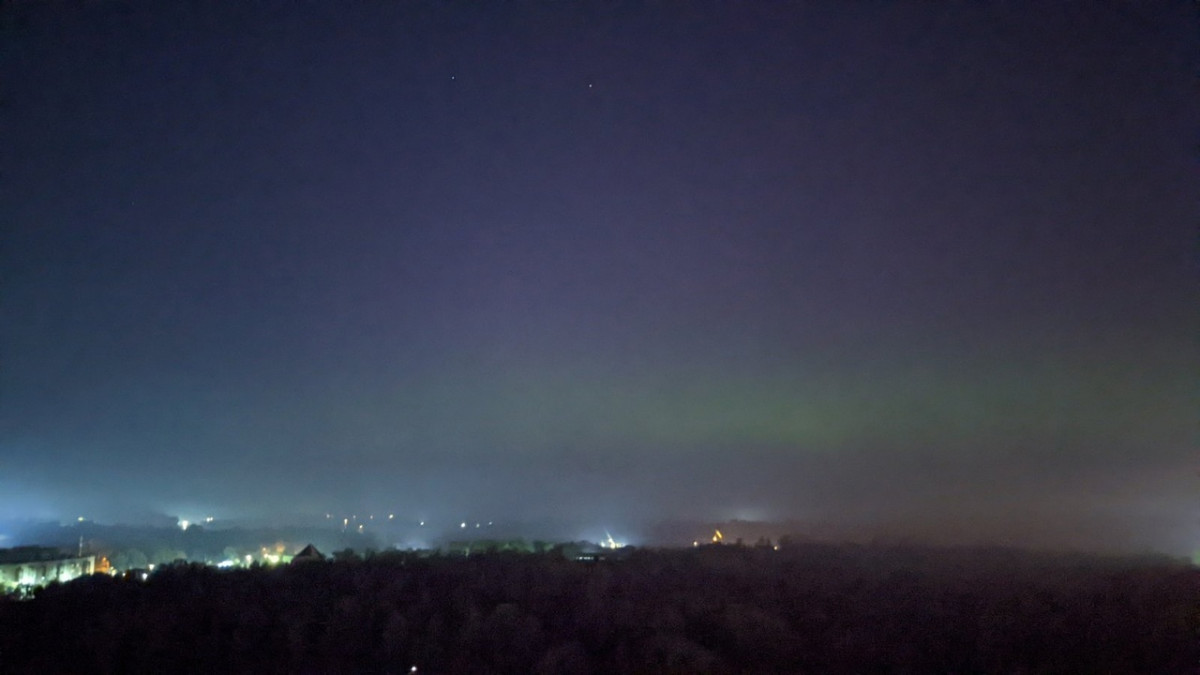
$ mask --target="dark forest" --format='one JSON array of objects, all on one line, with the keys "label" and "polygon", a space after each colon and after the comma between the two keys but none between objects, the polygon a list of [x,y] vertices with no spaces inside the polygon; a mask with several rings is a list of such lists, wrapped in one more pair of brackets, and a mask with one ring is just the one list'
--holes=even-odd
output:
[{"label": "dark forest", "polygon": [[779,549],[710,545],[688,550],[626,550],[623,555],[580,562],[559,552],[539,554],[489,553],[467,557],[408,553],[338,554],[333,561],[227,571],[190,563],[161,567],[145,581],[98,576],[43,588],[32,602],[0,601],[0,671],[15,673],[286,672],[485,673],[1186,673],[1200,662],[1200,569],[1167,558],[1114,558],[973,548],[949,549],[799,543]]}]

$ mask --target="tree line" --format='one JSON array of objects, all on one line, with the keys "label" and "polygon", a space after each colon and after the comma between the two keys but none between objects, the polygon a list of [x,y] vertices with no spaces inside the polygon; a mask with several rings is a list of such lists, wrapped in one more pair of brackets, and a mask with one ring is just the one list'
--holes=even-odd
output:
[{"label": "tree line", "polygon": [[581,562],[557,552],[525,554],[502,551],[467,556],[388,553],[279,567],[224,571],[197,564],[165,565],[143,582],[99,575],[45,588],[31,602],[0,601],[0,673],[323,672],[448,673],[1108,673],[1186,673],[1200,662],[1200,570],[1181,562],[1035,554],[1004,550],[802,544],[781,549],[715,546],[684,550],[639,550],[621,559]]}]

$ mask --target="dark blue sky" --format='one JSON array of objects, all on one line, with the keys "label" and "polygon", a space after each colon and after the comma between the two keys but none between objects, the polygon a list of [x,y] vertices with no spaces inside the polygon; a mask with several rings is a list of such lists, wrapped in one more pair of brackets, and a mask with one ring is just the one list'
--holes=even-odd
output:
[{"label": "dark blue sky", "polygon": [[15,3],[0,10],[2,302],[0,306],[0,515],[127,519],[145,511],[272,515],[303,507],[312,512],[376,509],[446,518],[562,518],[623,523],[673,517],[792,517],[954,537],[966,532],[1045,542],[1099,528],[1128,545],[1185,550],[1200,546],[1196,438],[1196,16],[1188,3],[619,3]]}]

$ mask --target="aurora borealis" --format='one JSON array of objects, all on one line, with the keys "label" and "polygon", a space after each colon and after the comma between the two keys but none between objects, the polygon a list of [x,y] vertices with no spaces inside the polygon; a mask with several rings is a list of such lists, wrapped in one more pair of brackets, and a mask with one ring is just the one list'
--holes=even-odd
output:
[{"label": "aurora borealis", "polygon": [[1200,544],[1196,464],[1195,63],[1194,7],[1179,2],[1095,5],[866,3],[728,4],[130,3],[14,3],[2,9],[3,291],[0,301],[0,517],[131,519],[194,504],[225,514],[270,517],[306,512],[381,509],[438,518],[558,518],[619,526],[672,518],[768,517],[924,536],[1190,552]]}]

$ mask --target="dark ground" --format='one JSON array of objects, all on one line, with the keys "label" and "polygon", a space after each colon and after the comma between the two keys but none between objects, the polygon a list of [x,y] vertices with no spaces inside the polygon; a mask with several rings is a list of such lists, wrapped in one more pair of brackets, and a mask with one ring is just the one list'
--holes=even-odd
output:
[{"label": "dark ground", "polygon": [[302,672],[306,673],[373,672],[472,673],[763,673],[1200,673],[1200,569],[1172,560],[1039,554],[1000,549],[962,549],[802,544],[780,550],[732,546],[634,552],[621,559],[580,562],[552,554],[486,554],[465,558],[383,553],[367,559],[226,572],[199,566],[167,567],[141,582],[98,576],[44,589],[30,602],[0,602],[0,671],[18,673]]}]

